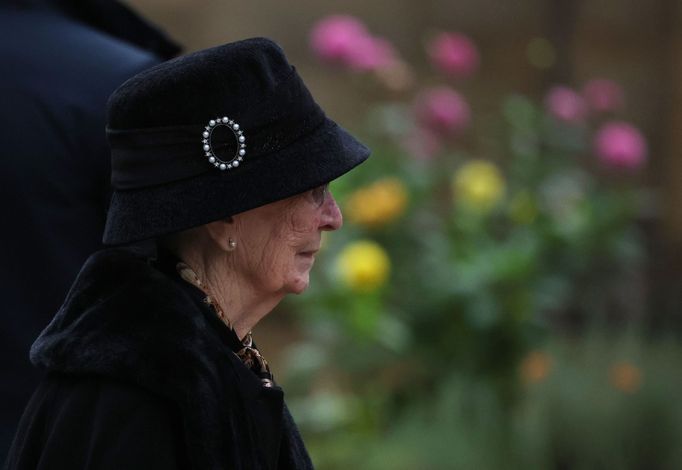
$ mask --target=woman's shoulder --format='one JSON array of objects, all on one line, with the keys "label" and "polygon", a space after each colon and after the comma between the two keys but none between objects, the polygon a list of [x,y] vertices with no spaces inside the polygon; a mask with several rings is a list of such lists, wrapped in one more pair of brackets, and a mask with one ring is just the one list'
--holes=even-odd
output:
[{"label": "woman's shoulder", "polygon": [[22,418],[8,461],[8,469],[34,468],[38,461],[47,468],[52,464],[61,468],[96,468],[100,469],[131,468],[187,468],[187,457],[184,452],[182,424],[180,412],[172,402],[159,395],[129,382],[118,381],[109,377],[90,375],[73,376],[53,373],[44,379],[33,396]]},{"label": "woman's shoulder", "polygon": [[[174,427],[174,420],[180,416],[179,411],[172,401],[155,392],[128,381],[120,380],[110,377],[91,374],[75,375],[59,373],[48,373],[40,383],[27,408],[27,413],[33,412],[43,420],[48,420],[56,424],[62,423],[75,430],[104,426],[113,428],[130,425],[136,421],[143,422],[153,417],[153,421]],[[83,416],[89,416],[93,419],[83,420]]]},{"label": "woman's shoulder", "polygon": [[[162,389],[165,382],[182,383],[196,381],[197,371],[205,372],[197,375],[203,378],[216,376],[215,372],[206,369],[231,364],[223,359],[231,353],[222,343],[206,320],[196,301],[172,278],[158,269],[144,256],[129,250],[114,249],[101,251],[91,256],[83,268],[59,311],[31,348],[31,360],[35,365],[48,371],[69,374],[91,374],[123,379],[144,385],[151,389]],[[228,370],[220,374],[226,378],[231,376]]]}]

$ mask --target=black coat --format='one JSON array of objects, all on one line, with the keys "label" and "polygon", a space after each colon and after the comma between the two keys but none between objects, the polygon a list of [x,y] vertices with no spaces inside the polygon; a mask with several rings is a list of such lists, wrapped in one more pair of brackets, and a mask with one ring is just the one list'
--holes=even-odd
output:
[{"label": "black coat", "polygon": [[112,249],[95,253],[84,266],[61,309],[31,349],[31,362],[49,371],[25,411],[7,463],[9,469],[149,469],[153,468],[238,469],[310,469],[312,465],[296,428],[283,402],[283,391],[278,387],[266,388],[233,352],[240,344],[235,334],[221,323],[212,308],[203,303],[204,293],[177,277],[172,260],[153,263],[144,255],[129,249]]},{"label": "black coat", "polygon": [[[28,351],[32,342],[47,324],[61,304],[80,267],[91,253],[101,248],[101,240],[109,194],[110,157],[105,134],[105,104],[110,93],[127,78],[177,52],[178,48],[112,0],[62,0],[56,1],[0,0],[0,102],[0,154],[3,160],[0,175],[0,210],[4,219],[0,240],[3,250],[0,268],[0,294],[3,298],[0,320],[0,375],[4,377],[0,391],[0,460],[3,460],[21,413],[39,380],[29,362]],[[91,14],[83,7],[96,4],[99,9]],[[66,9],[79,4],[77,16]]]}]

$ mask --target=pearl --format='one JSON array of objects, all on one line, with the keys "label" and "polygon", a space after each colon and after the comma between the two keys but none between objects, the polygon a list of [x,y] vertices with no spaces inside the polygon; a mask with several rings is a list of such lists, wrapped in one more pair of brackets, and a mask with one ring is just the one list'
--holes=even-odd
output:
[{"label": "pearl", "polygon": [[240,150],[239,151],[239,155],[244,156],[246,152],[244,151],[246,150],[242,149]]},{"label": "pearl", "polygon": [[239,136],[238,140],[240,141],[238,142],[244,142],[245,140],[244,136]]},{"label": "pearl", "polygon": [[214,125],[215,127],[216,121],[214,120],[210,120],[209,122],[209,126],[213,127]]},{"label": "pearl", "polygon": [[227,117],[223,117],[222,120],[223,123],[227,124],[229,120]]},{"label": "pearl", "polygon": [[202,135],[203,135],[204,138],[208,138],[209,137],[209,133],[208,131],[204,131]]},{"label": "pearl", "polygon": [[236,161],[231,164],[235,167],[238,167],[239,165],[239,161]]},{"label": "pearl", "polygon": [[221,169],[219,170],[225,170],[227,168],[225,164],[220,164],[219,168]]},{"label": "pearl", "polygon": [[238,130],[240,126],[238,126],[240,125],[235,123],[233,126],[234,131],[235,130]]},{"label": "pearl", "polygon": [[208,151],[210,150],[210,146],[207,144],[203,146],[204,151]]},{"label": "pearl", "polygon": [[212,163],[214,163],[216,159],[214,159],[216,158],[212,156],[209,158],[209,162]]}]

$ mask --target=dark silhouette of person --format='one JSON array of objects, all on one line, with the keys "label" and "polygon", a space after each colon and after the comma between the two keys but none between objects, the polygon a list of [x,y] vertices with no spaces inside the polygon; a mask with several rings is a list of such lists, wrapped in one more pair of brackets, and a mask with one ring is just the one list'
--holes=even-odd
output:
[{"label": "dark silhouette of person", "polygon": [[4,460],[22,412],[40,378],[40,372],[29,363],[29,350],[32,343],[54,316],[87,255],[100,248],[109,195],[110,157],[105,134],[105,107],[108,95],[129,77],[179,53],[177,45],[126,7],[113,0],[0,0],[0,153],[2,160],[0,175],[0,213],[3,219],[0,240],[2,259],[0,266],[0,292],[2,296],[0,339],[1,363],[0,408],[0,463]]}]

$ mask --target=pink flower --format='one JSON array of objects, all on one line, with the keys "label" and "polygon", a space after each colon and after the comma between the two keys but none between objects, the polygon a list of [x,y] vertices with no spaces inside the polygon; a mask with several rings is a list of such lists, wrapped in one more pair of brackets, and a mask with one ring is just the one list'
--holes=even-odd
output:
[{"label": "pink flower", "polygon": [[594,151],[603,164],[611,167],[633,169],[640,167],[644,162],[647,156],[647,144],[641,132],[635,127],[628,123],[624,122],[613,121],[603,125],[598,131],[594,140]]},{"label": "pink flower", "polygon": [[433,39],[427,47],[428,53],[435,67],[445,73],[456,78],[463,78],[468,77],[474,74],[478,68],[480,59],[478,51],[473,41],[463,34],[457,33],[441,33]]},{"label": "pink flower", "polygon": [[418,122],[426,128],[439,135],[455,135],[460,133],[470,125],[470,109],[465,99],[458,92],[446,87],[437,87],[422,92],[417,98],[415,106],[416,115]]},{"label": "pink flower", "polygon": [[371,36],[366,27],[360,20],[348,15],[333,15],[320,20],[314,27],[310,36],[311,48],[320,59],[341,65],[357,70],[376,70],[387,66],[392,63],[396,56],[392,45],[385,39]]},{"label": "pink flower", "polygon": [[609,112],[618,110],[622,108],[624,104],[624,94],[623,90],[619,84],[609,79],[594,79],[587,82],[583,88],[583,95],[589,107],[596,112]]},{"label": "pink flower", "polygon": [[332,15],[321,20],[315,25],[310,35],[311,45],[315,53],[323,60],[336,61],[342,61],[352,54],[358,43],[364,40],[369,34],[364,24],[355,18],[347,15]]},{"label": "pink flower", "polygon": [[560,121],[573,124],[583,122],[587,114],[587,108],[584,100],[579,94],[569,87],[561,86],[554,86],[548,92],[545,99],[545,106],[548,112],[555,118]]},{"label": "pink flower", "polygon": [[377,70],[386,68],[394,62],[396,58],[395,52],[393,47],[387,40],[378,37],[366,36],[358,41],[356,45],[356,49],[346,57],[346,64],[353,69],[364,71]]}]

